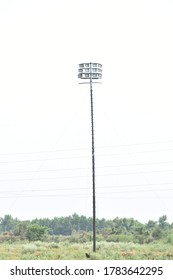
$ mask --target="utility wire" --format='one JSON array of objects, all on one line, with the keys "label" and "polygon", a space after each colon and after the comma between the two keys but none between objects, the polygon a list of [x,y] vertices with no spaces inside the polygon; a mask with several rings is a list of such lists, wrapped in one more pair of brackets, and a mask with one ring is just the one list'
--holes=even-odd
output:
[{"label": "utility wire", "polygon": [[[15,179],[1,179],[0,182],[17,181],[22,181],[39,180],[52,180],[61,179],[84,178],[88,177],[88,175],[74,175],[72,176],[67,176],[51,177],[35,178],[34,179],[32,178]],[[115,173],[103,174],[97,174],[97,177],[103,176],[112,176],[123,175],[140,174],[156,173],[169,172],[173,172],[172,168],[171,170],[160,170],[146,171],[130,172]]]},{"label": "utility wire", "polygon": [[[7,161],[1,161],[0,164],[12,163],[21,162],[30,162],[43,161],[47,161],[63,159],[67,159],[88,158],[88,156],[68,156],[66,157],[62,157],[50,158],[34,159],[17,160]],[[154,150],[142,151],[137,151],[121,153],[102,154],[96,154],[97,157],[111,157],[117,155],[135,154],[146,153],[151,153],[167,151],[172,151],[173,149],[171,148],[167,149]]]},{"label": "utility wire", "polygon": [[[31,170],[19,170],[7,172],[0,172],[0,174],[10,174],[27,173],[33,173],[48,172],[65,171],[82,170],[90,170],[90,168],[88,167],[74,167],[72,168],[61,168],[53,169]],[[165,164],[169,164],[173,163],[173,161],[166,161],[162,162],[157,162],[145,163],[127,164],[116,165],[102,166],[97,166],[96,169],[111,168],[127,167],[140,166],[157,165]]]},{"label": "utility wire", "polygon": [[[75,198],[78,197],[89,197],[92,195],[89,193],[84,193],[86,194],[80,193],[70,193],[66,194],[46,194],[48,195],[40,194],[26,194],[6,196],[0,196],[0,198],[25,198],[31,197],[35,198],[40,197],[70,197],[74,196]],[[151,190],[141,190],[123,191],[119,191],[107,192],[97,193],[97,196],[103,195],[107,197],[112,197],[112,194],[133,193],[140,193],[155,192],[162,192],[166,190],[167,191],[173,191],[173,189],[158,190],[154,189],[149,189]]]},{"label": "utility wire", "polygon": [[[26,155],[35,154],[52,153],[68,151],[77,151],[86,150],[90,150],[90,148],[83,147],[81,148],[76,148],[66,149],[62,149],[46,151],[41,151],[29,152],[25,152],[7,153],[1,153],[0,156],[19,155]],[[173,140],[169,140],[165,141],[161,141],[145,142],[141,143],[123,144],[112,145],[100,146],[96,146],[97,149],[112,148],[117,147],[140,146],[144,145],[159,144],[173,143]]]},{"label": "utility wire", "polygon": [[[57,188],[53,188],[51,189],[47,187],[46,189],[41,188],[37,189],[36,189],[32,187],[32,189],[24,190],[25,189],[19,190],[12,190],[14,189],[6,190],[0,190],[0,193],[7,193],[5,192],[13,193],[18,192],[16,193],[31,192],[35,192],[41,191],[45,192],[58,191],[80,190],[85,190],[90,188],[88,187],[69,187]],[[172,185],[173,187],[173,182],[166,182],[164,183],[156,183],[146,184],[122,185],[109,186],[109,185],[102,186],[98,186],[97,189],[101,189],[118,188],[129,188],[136,187],[134,188],[153,186],[159,186]]]},{"label": "utility wire", "polygon": [[[150,192],[157,191],[155,192],[169,191],[173,191],[173,188],[166,188],[162,189],[147,189],[129,190],[112,191],[106,192],[97,192],[97,194],[102,194],[123,193],[144,192]],[[24,196],[29,194],[22,194],[25,193],[31,193],[36,192],[34,193],[45,192],[53,192],[60,191],[59,189],[45,190],[42,189],[38,190],[31,190],[23,191],[25,190],[17,191],[5,191],[1,193],[11,194],[10,195],[12,194],[14,197],[19,196],[19,197],[24,195]],[[67,195],[71,196],[71,194],[75,195],[82,194],[84,193],[73,193],[69,194],[69,192]],[[61,189],[61,191],[68,190],[68,191],[72,191],[74,190],[73,188],[71,189]],[[83,188],[81,189],[75,189],[77,190],[90,190],[87,188]],[[97,188],[100,189],[104,189],[105,191],[105,188]],[[35,196],[35,194],[31,194],[34,196]],[[38,195],[40,194],[36,194],[36,196]],[[106,190],[108,189],[107,187]]]}]

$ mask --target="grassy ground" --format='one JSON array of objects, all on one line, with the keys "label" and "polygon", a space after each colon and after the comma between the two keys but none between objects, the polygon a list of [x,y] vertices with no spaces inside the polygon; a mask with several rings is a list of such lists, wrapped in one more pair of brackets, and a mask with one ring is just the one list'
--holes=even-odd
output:
[{"label": "grassy ground", "polygon": [[11,244],[5,243],[0,243],[0,260],[65,260],[82,260],[86,259],[85,253],[90,253],[90,259],[95,260],[128,260],[147,260],[173,260],[173,247],[168,244],[157,243],[153,244],[143,244],[143,245],[131,243],[125,243],[101,242],[97,242],[97,252],[95,253],[92,252],[92,243],[79,244],[66,242],[54,243],[56,242],[43,242],[37,241],[28,243],[24,242],[15,242]]}]

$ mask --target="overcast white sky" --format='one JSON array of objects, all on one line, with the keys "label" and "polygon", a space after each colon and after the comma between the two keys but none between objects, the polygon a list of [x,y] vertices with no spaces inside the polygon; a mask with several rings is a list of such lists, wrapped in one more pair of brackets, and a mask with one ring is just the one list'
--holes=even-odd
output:
[{"label": "overcast white sky", "polygon": [[92,216],[91,146],[90,107],[89,85],[78,85],[78,63],[87,62],[98,62],[103,64],[103,84],[93,85],[95,120],[97,218],[133,217],[141,221],[156,220],[165,213],[173,223],[173,131],[172,127],[173,115],[172,105],[173,83],[173,2],[166,0],[138,0],[134,1],[98,0],[65,0],[61,1],[47,0],[8,0],[0,2],[0,200],[0,216],[7,214],[23,219],[42,217],[66,216],[75,213]]}]

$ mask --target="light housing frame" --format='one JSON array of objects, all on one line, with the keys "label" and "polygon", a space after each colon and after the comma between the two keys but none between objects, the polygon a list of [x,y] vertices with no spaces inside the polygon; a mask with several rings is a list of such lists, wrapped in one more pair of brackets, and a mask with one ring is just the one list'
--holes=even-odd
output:
[{"label": "light housing frame", "polygon": [[79,64],[78,74],[78,78],[81,79],[102,79],[102,64],[98,63],[93,63],[89,62],[91,63],[83,63]]}]

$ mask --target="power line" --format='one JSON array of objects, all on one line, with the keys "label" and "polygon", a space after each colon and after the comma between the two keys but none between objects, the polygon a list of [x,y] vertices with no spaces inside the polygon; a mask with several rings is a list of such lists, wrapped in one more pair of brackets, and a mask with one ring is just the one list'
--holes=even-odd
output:
[{"label": "power line", "polygon": [[20,172],[20,170],[9,172],[0,172],[0,174],[12,174],[27,173],[35,173],[46,172],[50,172],[65,171],[81,170],[89,170],[89,168],[85,167],[78,167],[74,168],[64,168],[52,169],[34,170],[21,170]]},{"label": "power line", "polygon": [[105,157],[109,156],[120,155],[133,154],[148,153],[161,152],[165,151],[169,151],[173,150],[172,148],[168,148],[170,149],[162,149],[154,150],[140,151],[126,152],[122,153],[118,153],[104,154],[97,154],[97,157],[100,157],[105,156]]},{"label": "power line", "polygon": [[[103,147],[106,148],[114,147],[129,146],[134,146],[147,145],[156,144],[173,143],[173,140],[167,140],[165,141],[158,141],[148,142],[138,143],[124,144],[110,145],[105,146],[101,146],[102,149]],[[97,148],[99,148],[98,146]]]},{"label": "power line", "polygon": [[[35,179],[31,178],[15,179],[1,179],[0,182],[17,181],[23,181],[40,180],[49,180],[64,179],[81,178],[85,178],[89,176],[87,175],[76,175],[71,176],[67,176],[53,177],[33,178]],[[172,169],[170,170],[160,170],[146,171],[130,172],[113,173],[105,174],[97,174],[98,177],[103,176],[112,176],[123,175],[140,174],[156,173],[165,172],[171,172],[173,171]]]},{"label": "power line", "polygon": [[3,163],[1,164],[9,163],[24,162],[34,162],[47,161],[56,160],[63,159],[67,159],[82,158],[88,158],[88,156],[72,156],[70,157],[66,157],[50,158],[34,159],[30,159],[18,160],[6,161],[0,162],[0,164]]},{"label": "power line", "polygon": [[[31,192],[36,192],[40,191],[44,192],[59,191],[80,190],[85,190],[89,188],[87,187],[71,187],[55,188],[51,189],[47,187],[47,189],[40,188],[38,189],[34,189],[32,186],[32,189],[24,190],[25,189],[19,190],[13,190],[15,189],[9,190],[0,190],[0,193],[4,193],[6,192],[13,193],[18,192],[16,193]],[[129,188],[136,187],[134,188],[153,186],[158,186],[173,185],[173,182],[166,182],[164,183],[158,183],[144,184],[140,184],[118,185],[113,186],[106,185],[102,186],[98,186],[97,189],[101,189],[118,188]]]},{"label": "power line", "polygon": [[[33,173],[48,172],[65,171],[82,170],[88,170],[91,168],[87,167],[74,167],[72,168],[61,168],[53,169],[31,170],[19,170],[8,172],[0,172],[0,174],[11,174],[28,173]],[[109,168],[126,167],[139,166],[158,165],[165,164],[169,164],[173,163],[173,161],[165,161],[163,162],[155,162],[145,163],[127,164],[115,165],[103,166],[99,166],[95,167],[98,169],[107,168]]]},{"label": "power line", "polygon": [[[75,198],[78,197],[89,197],[92,195],[89,193],[84,193],[86,194],[80,193],[70,193],[66,194],[46,194],[48,195],[40,194],[20,194],[8,196],[0,196],[0,198],[26,198],[31,197],[35,198],[40,197],[70,197],[74,196]],[[118,194],[127,193],[127,194],[132,193],[139,193],[156,192],[164,192],[165,190],[168,191],[173,191],[172,187],[171,189],[154,189],[140,190],[122,191],[113,191],[108,193],[108,192],[97,193],[98,196],[103,195],[107,197],[111,197],[113,193],[114,194]]]},{"label": "power line", "polygon": [[[12,163],[21,162],[30,162],[43,161],[47,161],[63,159],[67,159],[88,158],[88,156],[69,156],[67,157],[62,157],[50,158],[34,159],[15,160],[9,161],[1,161],[0,164]],[[171,148],[167,149],[154,150],[142,151],[137,151],[121,153],[102,154],[97,154],[97,157],[111,157],[117,155],[121,155],[134,154],[147,153],[151,153],[167,151],[172,151],[173,149]]]},{"label": "power line", "polygon": [[[23,152],[7,153],[1,153],[0,156],[18,155],[37,154],[50,153],[54,153],[68,151],[76,151],[89,150],[89,148],[83,147],[82,148],[78,148],[64,149],[53,150],[47,151],[48,150],[44,151],[27,152]],[[165,141],[160,141],[146,142],[140,143],[122,144],[112,145],[100,146],[96,146],[97,149],[112,148],[116,147],[137,146],[147,145],[156,144],[173,143],[173,140],[169,140]]]}]

